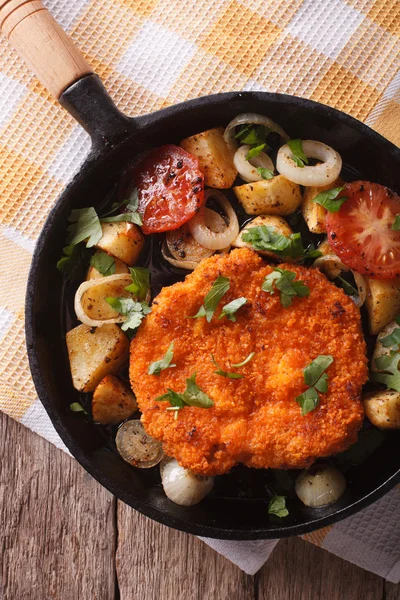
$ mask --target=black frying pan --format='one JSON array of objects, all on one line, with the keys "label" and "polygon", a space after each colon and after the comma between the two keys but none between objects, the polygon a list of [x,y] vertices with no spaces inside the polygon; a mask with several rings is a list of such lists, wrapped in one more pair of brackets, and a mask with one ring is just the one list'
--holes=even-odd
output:
[{"label": "black frying pan", "polygon": [[[137,510],[166,525],[192,533],[217,538],[244,539],[276,538],[300,534],[334,523],[356,512],[379,498],[400,480],[399,430],[388,435],[361,464],[343,463],[348,488],[337,504],[316,510],[301,505],[289,489],[293,474],[284,472],[273,477],[268,471],[257,471],[239,467],[231,474],[218,479],[213,493],[197,506],[186,508],[173,504],[164,496],[156,469],[138,470],[125,463],[114,450],[106,433],[81,415],[72,414],[68,405],[74,401],[86,401],[72,387],[65,342],[65,332],[72,323],[70,296],[74,292],[65,283],[55,266],[64,244],[68,216],[72,208],[103,204],[112,194],[127,165],[136,154],[149,147],[178,142],[181,138],[217,125],[224,125],[237,114],[250,111],[267,115],[281,124],[293,137],[316,139],[331,145],[341,153],[348,178],[366,178],[400,191],[400,151],[381,136],[351,117],[326,106],[303,99],[279,94],[239,92],[220,94],[194,100],[148,115],[133,119],[123,116],[112,102],[100,81],[38,2],[0,1],[0,25],[33,69],[61,103],[92,136],[92,151],[80,171],[66,189],[50,213],[36,246],[29,278],[26,305],[26,335],[31,372],[38,394],[59,434],[71,452],[86,470],[111,492]],[[268,495],[277,488],[288,495],[289,516],[282,520],[267,514]],[[143,263],[158,267],[154,273],[158,287],[173,282],[172,274],[161,268],[158,245],[146,249]]]}]

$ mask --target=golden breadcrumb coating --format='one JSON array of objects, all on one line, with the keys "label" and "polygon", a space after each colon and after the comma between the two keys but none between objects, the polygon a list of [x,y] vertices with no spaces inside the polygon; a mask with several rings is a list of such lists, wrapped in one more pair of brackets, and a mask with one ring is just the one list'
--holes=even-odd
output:
[{"label": "golden breadcrumb coating", "polygon": [[[142,414],[142,422],[150,435],[162,441],[165,453],[176,458],[181,465],[199,474],[214,475],[227,472],[238,462],[254,468],[301,468],[309,466],[317,458],[331,455],[343,450],[355,442],[363,419],[363,408],[360,397],[362,384],[368,379],[366,347],[361,328],[359,310],[348,296],[317,270],[284,263],[280,268],[292,270],[311,289],[309,298],[294,297],[291,307],[283,308],[278,290],[272,295],[261,290],[264,278],[274,269],[249,249],[236,249],[229,254],[217,255],[203,261],[184,281],[163,289],[153,302],[152,312],[145,320],[131,344],[130,379]],[[327,369],[329,390],[320,394],[320,405],[303,417],[295,398],[307,389],[302,370],[319,355],[333,355],[334,361]],[[186,381],[196,371],[196,384],[214,400],[213,408],[184,407],[176,420],[168,402],[155,402],[155,398],[165,393],[168,387],[180,393],[186,389]],[[204,318],[188,319],[197,313],[213,283],[220,274],[230,279],[230,288],[220,303],[210,323]],[[162,358],[173,340],[175,367],[164,370],[157,376],[147,374],[149,364]],[[224,304],[244,295],[249,300],[236,314],[238,322],[218,318]],[[211,352],[223,370],[241,372],[243,379],[228,379],[214,373],[216,368],[211,359]],[[253,359],[242,368],[236,369],[231,365],[243,361],[251,352],[255,352]]]}]

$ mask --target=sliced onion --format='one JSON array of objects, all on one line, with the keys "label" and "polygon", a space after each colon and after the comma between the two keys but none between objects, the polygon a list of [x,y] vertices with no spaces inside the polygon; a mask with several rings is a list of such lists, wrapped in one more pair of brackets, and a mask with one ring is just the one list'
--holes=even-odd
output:
[{"label": "sliced onion", "polygon": [[257,167],[262,167],[274,171],[274,166],[272,161],[268,155],[262,152],[257,156],[249,160],[245,159],[250,149],[250,145],[242,145],[235,153],[233,161],[240,177],[247,182],[255,182],[263,179],[257,170]]},{"label": "sliced onion", "polygon": [[236,238],[239,232],[239,223],[235,212],[230,203],[222,192],[216,189],[210,189],[205,191],[205,203],[211,197],[216,200],[225,213],[229,223],[223,231],[218,233],[211,230],[207,225],[205,219],[205,211],[204,206],[200,209],[199,213],[192,218],[188,223],[189,228],[194,239],[203,247],[212,250],[224,250]]},{"label": "sliced onion", "polygon": [[198,503],[210,492],[213,487],[214,481],[212,477],[196,475],[187,469],[181,467],[175,459],[165,458],[160,465],[160,470],[162,483],[166,496],[175,503],[182,506],[192,506]]},{"label": "sliced onion", "polygon": [[338,177],[340,173],[342,165],[342,160],[339,154],[332,148],[321,142],[310,140],[306,140],[302,142],[304,154],[309,158],[313,158],[321,161],[319,165],[298,167],[292,159],[292,152],[287,144],[281,147],[278,152],[276,166],[278,171],[288,179],[293,182],[305,186],[324,186],[333,183]]},{"label": "sliced onion", "polygon": [[351,296],[356,306],[360,307],[364,304],[366,297],[366,284],[362,275],[346,266],[335,254],[330,254],[319,257],[314,261],[313,266],[318,268],[328,276],[331,280],[339,277],[342,271],[346,272],[351,271],[353,275],[358,291],[358,296]]},{"label": "sliced onion", "polygon": [[297,479],[295,485],[295,491],[300,500],[307,506],[315,508],[328,505],[335,502],[341,497],[345,490],[346,486],[346,481],[342,473],[335,468],[321,465],[312,467],[308,470],[300,474]]},{"label": "sliced onion", "polygon": [[163,451],[161,443],[148,435],[145,430],[142,423],[138,420],[131,420],[122,424],[119,428],[116,435],[116,446],[119,453],[124,460],[133,466],[140,468],[150,468],[160,463],[163,457]]},{"label": "sliced onion", "polygon": [[235,117],[227,126],[224,133],[224,138],[226,142],[231,148],[235,152],[238,146],[238,145],[234,137],[235,133],[235,128],[238,126],[248,124],[259,125],[263,125],[279,134],[284,141],[288,141],[290,138],[282,128],[282,127],[266,116],[254,113],[244,113]]},{"label": "sliced onion", "polygon": [[122,323],[126,318],[122,315],[118,315],[118,317],[102,320],[91,319],[84,310],[82,304],[82,300],[83,296],[88,290],[97,286],[104,286],[106,279],[107,284],[117,283],[125,287],[130,285],[132,281],[130,274],[116,274],[106,277],[108,278],[94,279],[82,283],[76,292],[74,302],[74,307],[77,318],[84,324],[91,327],[95,327],[113,323]]}]

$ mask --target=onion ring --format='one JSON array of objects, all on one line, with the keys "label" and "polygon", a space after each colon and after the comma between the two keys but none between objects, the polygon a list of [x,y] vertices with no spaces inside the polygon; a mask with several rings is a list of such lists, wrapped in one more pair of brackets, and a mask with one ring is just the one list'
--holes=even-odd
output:
[{"label": "onion ring", "polygon": [[125,316],[121,315],[117,317],[108,319],[100,320],[90,318],[83,309],[82,302],[83,295],[90,289],[96,286],[103,286],[106,284],[115,282],[120,285],[129,286],[132,282],[132,278],[130,274],[116,274],[103,278],[86,281],[81,284],[76,292],[74,302],[74,307],[76,315],[80,322],[91,327],[99,327],[106,324],[121,323],[125,320]]},{"label": "onion ring", "polygon": [[237,116],[229,123],[224,132],[224,139],[233,152],[237,151],[238,145],[234,137],[234,131],[237,126],[246,124],[263,125],[279,134],[284,141],[288,141],[290,138],[282,128],[282,127],[266,116],[254,113],[244,113]]},{"label": "onion ring", "polygon": [[189,228],[194,239],[203,247],[212,250],[224,250],[236,238],[239,232],[239,225],[236,213],[225,196],[220,190],[214,189],[209,189],[205,191],[205,203],[211,196],[215,199],[224,211],[229,221],[229,223],[223,232],[217,233],[208,228],[205,221],[205,209],[203,205],[198,213],[188,223]]},{"label": "onion ring", "polygon": [[364,303],[366,298],[366,284],[363,276],[348,267],[334,254],[329,254],[317,258],[314,262],[312,266],[320,269],[330,279],[334,279],[340,276],[341,271],[347,272],[351,271],[353,275],[358,291],[358,296],[351,296],[357,307],[361,307]]},{"label": "onion ring", "polygon": [[298,167],[292,159],[293,154],[287,143],[278,150],[276,167],[279,173],[291,181],[300,185],[321,187],[333,183],[338,177],[340,173],[342,165],[342,160],[339,154],[332,148],[321,142],[310,140],[306,140],[302,142],[304,154],[309,158],[314,158],[323,162],[315,166],[310,166]]},{"label": "onion ring", "polygon": [[260,181],[263,179],[257,170],[257,167],[265,168],[274,171],[274,166],[272,161],[266,153],[262,152],[257,156],[249,160],[245,159],[251,147],[248,145],[242,145],[235,153],[233,160],[235,166],[241,178],[248,183]]}]

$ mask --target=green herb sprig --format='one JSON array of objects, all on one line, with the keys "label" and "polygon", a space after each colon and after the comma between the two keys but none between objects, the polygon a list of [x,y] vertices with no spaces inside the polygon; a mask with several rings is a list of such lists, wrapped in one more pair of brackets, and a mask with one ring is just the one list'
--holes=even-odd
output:
[{"label": "green herb sprig", "polygon": [[274,175],[273,171],[263,167],[259,167],[256,169],[258,173],[262,178],[262,179],[267,180],[271,179],[275,176]]},{"label": "green herb sprig", "polygon": [[345,196],[338,197],[344,188],[344,186],[325,191],[319,193],[311,202],[319,204],[322,206],[329,212],[334,213],[339,211],[342,205],[349,199]]},{"label": "green herb sprig", "polygon": [[302,238],[300,233],[295,233],[285,236],[278,231],[274,226],[259,226],[251,227],[242,234],[242,240],[251,244],[257,251],[267,251],[275,253],[276,255],[285,259],[289,258],[301,263],[308,259],[315,259],[322,255],[320,251],[316,250],[314,246],[310,244],[309,248],[305,249],[303,243]]},{"label": "green herb sprig", "polygon": [[270,501],[268,507],[268,514],[271,514],[281,518],[285,517],[289,515],[289,511],[286,507],[286,500],[285,496],[274,495]]},{"label": "green herb sprig", "polygon": [[237,321],[236,313],[243,305],[247,303],[247,299],[244,297],[239,297],[224,306],[220,315],[219,320],[226,316],[230,321],[235,322]]},{"label": "green herb sprig", "polygon": [[320,355],[303,369],[304,381],[310,387],[302,394],[296,397],[296,401],[301,407],[303,416],[315,409],[318,405],[320,400],[318,392],[326,393],[328,390],[328,378],[325,372],[328,367],[333,363],[333,357],[329,355]]},{"label": "green herb sprig", "polygon": [[140,325],[144,317],[151,312],[151,309],[146,302],[138,302],[130,298],[118,297],[120,298],[111,297],[107,297],[106,300],[110,306],[120,314],[126,317],[125,321],[122,323],[121,328],[124,331],[137,329]]},{"label": "green herb sprig", "polygon": [[234,136],[241,144],[251,146],[246,156],[246,161],[256,157],[263,151],[269,149],[266,139],[269,134],[272,130],[265,126],[261,125],[243,125]]},{"label": "green herb sprig", "polygon": [[230,282],[229,278],[219,276],[214,282],[210,290],[204,299],[204,304],[200,308],[198,312],[193,316],[188,318],[195,318],[206,317],[207,322],[210,322],[221,299],[228,291],[230,286]]},{"label": "green herb sprig", "polygon": [[128,285],[125,289],[136,296],[138,300],[143,300],[145,299],[150,288],[150,273],[149,269],[142,267],[130,267],[129,271],[132,278],[132,284]]},{"label": "green herb sprig", "polygon": [[158,397],[154,401],[161,402],[169,402],[171,406],[170,410],[175,410],[177,419],[177,411],[187,406],[209,409],[214,405],[214,401],[204,392],[200,388],[196,383],[196,372],[188,379],[186,379],[186,388],[184,392],[180,393],[168,388],[168,392]]},{"label": "green herb sprig", "polygon": [[116,267],[115,259],[111,256],[105,252],[101,251],[97,251],[90,259],[90,265],[93,267],[103,275],[107,276],[111,275],[115,273]]},{"label": "green herb sprig", "polygon": [[289,307],[292,303],[292,299],[297,296],[301,298],[309,296],[310,292],[309,288],[304,283],[302,280],[295,281],[296,273],[288,270],[284,270],[276,267],[270,274],[266,276],[261,288],[262,290],[271,294],[272,296],[275,292],[275,287],[280,293],[280,300],[283,307]]},{"label": "green herb sprig", "polygon": [[148,368],[148,375],[160,375],[161,371],[170,368],[176,367],[176,364],[171,364],[173,359],[174,351],[174,341],[170,345],[163,358],[150,364]]},{"label": "green herb sprig", "polygon": [[391,228],[391,229],[395,231],[399,231],[400,229],[400,214],[396,214],[395,220],[392,225]]},{"label": "green herb sprig", "polygon": [[302,168],[309,163],[308,159],[304,152],[302,143],[302,139],[293,139],[287,143],[292,153],[292,157],[291,158],[295,163],[298,167]]},{"label": "green herb sprig", "polygon": [[244,375],[238,373],[228,372],[221,369],[214,357],[212,353],[211,355],[212,361],[216,367],[217,369],[214,373],[223,377],[231,379],[240,379],[244,377]]}]

